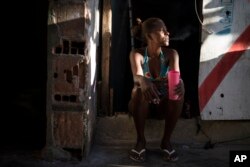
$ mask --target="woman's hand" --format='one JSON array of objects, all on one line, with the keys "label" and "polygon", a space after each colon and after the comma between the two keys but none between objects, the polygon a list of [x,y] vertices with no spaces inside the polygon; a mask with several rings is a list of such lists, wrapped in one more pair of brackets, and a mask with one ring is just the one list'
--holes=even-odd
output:
[{"label": "woman's hand", "polygon": [[178,95],[178,99],[182,99],[184,96],[185,92],[185,88],[184,83],[182,79],[180,79],[180,81],[178,85],[176,86],[175,91],[176,95]]},{"label": "woman's hand", "polygon": [[159,93],[155,85],[148,79],[144,77],[143,77],[140,83],[141,90],[144,97],[149,103],[159,104],[160,100],[159,95],[158,97]]}]

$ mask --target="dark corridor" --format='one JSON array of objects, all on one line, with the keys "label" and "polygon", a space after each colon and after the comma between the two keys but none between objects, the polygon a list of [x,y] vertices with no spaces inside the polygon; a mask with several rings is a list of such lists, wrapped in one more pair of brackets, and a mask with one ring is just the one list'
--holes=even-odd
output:
[{"label": "dark corridor", "polygon": [[[196,12],[196,10],[200,17],[202,2],[193,0],[189,1],[183,0],[162,0],[158,1],[148,0],[131,0],[131,8],[128,5],[128,0],[112,1],[112,17],[113,21],[112,28],[112,44],[111,67],[111,86],[114,90],[114,111],[119,112],[126,112],[131,90],[133,86],[129,60],[129,53],[131,49],[130,34],[129,11],[131,9],[133,25],[135,22],[136,18],[140,18],[142,21],[149,17],[158,17],[164,20],[170,33],[170,47],[175,49],[178,51],[180,58],[181,75],[184,82],[186,91],[185,98],[185,102],[182,116],[188,118],[199,115],[198,98],[198,75],[199,65],[200,43],[200,24]],[[139,47],[141,42],[135,41],[135,47]]]},{"label": "dark corridor", "polygon": [[[7,18],[10,20],[6,26],[7,38],[3,40],[5,44],[4,50],[8,52],[1,56],[5,57],[1,64],[6,67],[2,71],[2,97],[2,101],[0,119],[0,129],[1,133],[0,142],[0,150],[27,150],[40,149],[45,146],[46,138],[46,91],[47,69],[47,46],[46,42],[47,32],[47,1],[38,1],[34,2],[27,1],[23,2],[15,2],[15,6],[9,5],[13,7],[12,11],[17,17],[13,19]],[[31,19],[30,15],[33,15],[34,19]],[[31,3],[34,7],[29,7]],[[17,9],[13,9],[16,5]]]}]

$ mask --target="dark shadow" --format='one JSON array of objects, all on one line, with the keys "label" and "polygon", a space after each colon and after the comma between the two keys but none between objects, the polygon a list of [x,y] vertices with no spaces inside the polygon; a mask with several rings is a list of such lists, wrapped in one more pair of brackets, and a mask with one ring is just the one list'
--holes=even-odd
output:
[{"label": "dark shadow", "polygon": [[2,65],[7,66],[2,72],[2,78],[1,80],[3,89],[2,94],[3,99],[2,101],[0,117],[0,129],[1,133],[0,142],[0,151],[11,150],[25,149],[29,150],[40,149],[45,145],[46,135],[46,90],[47,68],[47,54],[46,50],[47,46],[46,42],[47,40],[47,1],[38,1],[34,2],[26,1],[24,2],[15,2],[12,12],[15,17],[6,23],[8,38],[9,39],[3,40],[6,45],[3,49],[7,51],[5,55],[5,61],[2,61]]}]

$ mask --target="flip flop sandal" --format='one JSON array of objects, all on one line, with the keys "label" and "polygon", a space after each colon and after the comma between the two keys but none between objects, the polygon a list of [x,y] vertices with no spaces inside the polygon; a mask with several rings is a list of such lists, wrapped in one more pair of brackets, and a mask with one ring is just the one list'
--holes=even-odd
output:
[{"label": "flip flop sandal", "polygon": [[137,162],[144,162],[146,157],[146,149],[143,149],[139,151],[139,152],[134,149],[131,149],[129,154],[131,155],[129,155],[130,159],[131,159]]},{"label": "flip flop sandal", "polygon": [[179,159],[177,155],[175,150],[173,149],[171,152],[166,149],[162,149],[162,150],[164,154],[163,159],[167,161],[172,161],[173,162],[178,160]]}]

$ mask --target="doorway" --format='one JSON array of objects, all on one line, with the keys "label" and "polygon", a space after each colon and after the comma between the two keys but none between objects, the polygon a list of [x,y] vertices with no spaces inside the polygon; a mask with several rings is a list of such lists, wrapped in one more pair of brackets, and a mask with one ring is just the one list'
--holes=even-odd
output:
[{"label": "doorway", "polygon": [[[135,25],[136,18],[140,18],[142,21],[150,17],[159,17],[165,22],[170,34],[170,47],[175,49],[179,52],[180,60],[181,75],[185,85],[185,102],[182,116],[188,118],[199,115],[198,98],[198,74],[199,66],[200,44],[200,24],[196,14],[201,12],[201,8],[202,2],[197,2],[194,0],[190,1],[182,0],[162,0],[158,1],[150,0],[143,0],[131,1],[131,6],[129,9],[127,0],[118,1],[112,1],[112,31],[112,43],[111,66],[111,75],[110,73],[111,86],[114,91],[113,96],[114,102],[113,107],[115,112],[127,112],[128,110],[127,105],[130,98],[130,93],[133,85],[132,78],[132,73],[130,69],[129,57],[129,53],[131,49],[130,32],[130,25],[129,20],[130,18]],[[135,41],[135,47],[139,47],[141,42]],[[130,11],[132,14],[132,19],[129,15]]]}]

